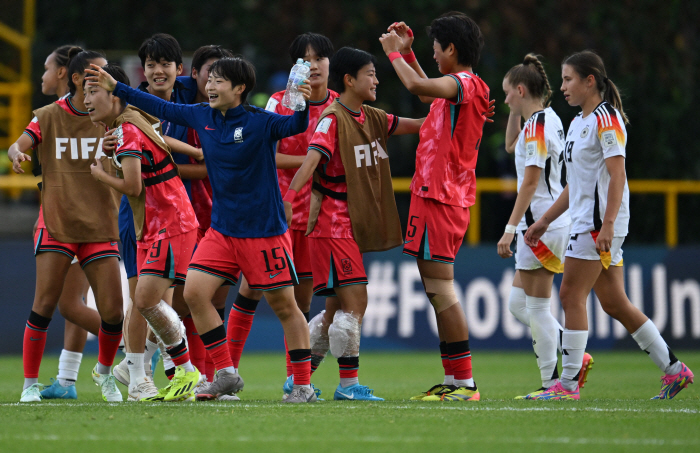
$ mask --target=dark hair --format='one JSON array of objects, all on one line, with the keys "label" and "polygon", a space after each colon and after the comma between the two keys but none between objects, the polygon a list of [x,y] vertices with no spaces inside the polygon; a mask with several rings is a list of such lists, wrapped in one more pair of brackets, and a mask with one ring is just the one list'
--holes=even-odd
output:
[{"label": "dark hair", "polygon": [[[130,87],[130,81],[127,75],[123,69],[118,65],[114,63],[109,63],[101,68],[114,78],[118,82],[120,82]],[[122,108],[126,107],[126,100],[121,98],[120,99]]]},{"label": "dark hair", "polygon": [[213,63],[209,70],[210,76],[223,78],[231,82],[232,88],[243,83],[245,88],[241,95],[241,103],[245,102],[248,95],[255,86],[256,81],[255,68],[252,63],[240,56],[222,58]]},{"label": "dark hair", "polygon": [[623,110],[620,93],[615,84],[607,77],[603,61],[595,52],[587,50],[571,55],[564,59],[562,65],[570,65],[578,75],[584,79],[591,75],[595,78],[597,90],[602,94],[603,99],[609,103],[619,111],[625,124],[629,124],[629,120]]},{"label": "dark hair", "polygon": [[337,51],[330,61],[329,72],[329,81],[334,89],[340,93],[345,91],[344,78],[347,73],[354,78],[356,78],[359,70],[366,65],[371,63],[376,65],[376,58],[371,54],[362,50],[349,47],[343,47]]},{"label": "dark hair", "polygon": [[56,63],[57,67],[67,67],[69,59],[68,55],[71,48],[77,47],[73,45],[65,45],[55,49],[52,53],[55,55],[54,60]]},{"label": "dark hair", "polygon": [[477,65],[479,60],[481,51],[484,45],[484,39],[480,29],[474,20],[462,13],[453,11],[444,14],[433,20],[431,24],[427,29],[428,36],[437,41],[444,51],[451,42],[455,47],[457,51],[457,60],[460,65],[473,67]]},{"label": "dark hair", "polygon": [[152,36],[144,41],[139,49],[138,54],[141,61],[141,65],[145,68],[145,61],[149,58],[159,63],[163,59],[169,62],[175,62],[176,66],[182,64],[182,50],[177,40],[169,34],[160,33]]},{"label": "dark hair", "polygon": [[296,37],[293,41],[289,48],[289,55],[294,63],[299,58],[304,58],[308,47],[311,46],[311,47],[319,57],[326,57],[330,59],[334,53],[334,48],[330,39],[325,36],[315,33],[307,32]]},{"label": "dark hair", "polygon": [[230,50],[226,49],[219,45],[206,45],[200,47],[194,52],[192,60],[192,70],[196,69],[198,73],[204,64],[210,59],[214,58],[219,59],[227,57],[233,57],[233,54]]},{"label": "dark hair", "polygon": [[537,55],[531,53],[525,56],[523,63],[512,67],[507,73],[505,77],[512,86],[524,85],[532,97],[541,98],[542,102],[545,107],[549,107],[552,91],[546,73],[542,64]]},{"label": "dark hair", "polygon": [[100,58],[106,58],[104,55],[96,51],[84,50],[80,47],[74,46],[69,49],[68,54],[68,61],[67,65],[68,69],[67,74],[67,81],[70,92],[71,95],[75,95],[77,87],[75,85],[72,80],[72,75],[76,73],[83,74],[85,69],[89,67],[91,61]]}]

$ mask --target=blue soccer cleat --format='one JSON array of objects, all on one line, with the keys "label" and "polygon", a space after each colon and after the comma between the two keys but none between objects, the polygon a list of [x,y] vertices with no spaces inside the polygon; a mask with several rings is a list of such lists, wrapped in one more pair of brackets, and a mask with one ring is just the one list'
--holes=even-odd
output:
[{"label": "blue soccer cleat", "polygon": [[355,384],[347,387],[343,387],[339,384],[334,394],[334,400],[373,401],[384,401],[384,399],[373,395],[373,389],[370,389],[366,386]]},{"label": "blue soccer cleat", "polygon": [[[286,380],[283,386],[283,400],[286,400],[293,390],[294,386],[293,375],[290,375]],[[312,383],[311,386],[315,393],[318,401],[324,401],[320,396],[322,392],[321,390],[316,388]]]},{"label": "blue soccer cleat", "polygon": [[77,393],[75,385],[63,386],[60,383],[58,379],[51,378],[52,385],[46,387],[40,392],[43,399],[77,399]]}]

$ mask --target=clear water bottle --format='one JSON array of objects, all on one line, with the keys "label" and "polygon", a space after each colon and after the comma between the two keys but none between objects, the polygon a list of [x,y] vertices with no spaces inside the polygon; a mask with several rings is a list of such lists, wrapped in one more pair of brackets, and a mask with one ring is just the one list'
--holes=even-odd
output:
[{"label": "clear water bottle", "polygon": [[310,71],[310,62],[304,62],[303,59],[299,58],[291,71],[289,76],[285,93],[282,102],[283,106],[295,111],[301,111],[305,109],[305,101],[302,94],[298,90],[297,86],[301,84],[309,77]]}]

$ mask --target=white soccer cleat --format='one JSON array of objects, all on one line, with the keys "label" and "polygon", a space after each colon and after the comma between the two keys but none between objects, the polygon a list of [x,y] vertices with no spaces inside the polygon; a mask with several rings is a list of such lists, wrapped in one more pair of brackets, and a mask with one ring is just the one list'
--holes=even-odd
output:
[{"label": "white soccer cleat", "polygon": [[122,402],[124,398],[117,387],[115,376],[111,374],[99,374],[97,371],[97,364],[92,371],[93,381],[100,387],[104,401],[109,402]]},{"label": "white soccer cleat", "polygon": [[145,377],[141,382],[135,385],[129,385],[128,396],[128,401],[162,401],[162,397],[159,399],[159,391],[153,382],[149,377]]},{"label": "white soccer cleat", "polygon": [[44,385],[36,383],[23,390],[21,397],[20,402],[39,402],[42,400],[41,391]]},{"label": "white soccer cleat", "polygon": [[130,373],[128,367],[127,360],[125,357],[119,364],[113,367],[112,371],[117,381],[126,386],[129,387],[130,383]]}]

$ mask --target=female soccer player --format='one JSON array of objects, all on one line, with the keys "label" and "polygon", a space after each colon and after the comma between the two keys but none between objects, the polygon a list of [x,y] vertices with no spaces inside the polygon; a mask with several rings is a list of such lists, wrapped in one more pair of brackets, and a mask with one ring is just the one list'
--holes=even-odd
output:
[{"label": "female soccer player", "polygon": [[430,112],[421,128],[419,144],[416,153],[416,171],[411,184],[411,201],[404,253],[416,257],[426,293],[436,313],[446,380],[414,398],[429,401],[478,401],[480,396],[472,376],[471,352],[469,347],[467,321],[454,289],[454,260],[465,235],[469,222],[469,208],[475,201],[475,167],[484,124],[490,114],[489,88],[473,71],[483,46],[483,35],[474,20],[461,13],[449,12],[434,20],[427,31],[433,42],[434,58],[443,77],[435,79],[427,78],[417,62],[411,49],[412,35],[405,23],[393,24],[380,39],[384,50],[402,82],[411,93],[419,96],[425,102],[432,102]]},{"label": "female soccer player", "polygon": [[654,324],[627,299],[624,287],[622,244],[628,231],[629,214],[629,191],[625,172],[626,118],[617,87],[607,76],[602,59],[592,51],[582,51],[567,57],[562,64],[562,91],[568,104],[582,109],[569,126],[564,152],[568,181],[568,185],[558,199],[526,232],[525,241],[528,246],[537,247],[550,226],[568,209],[572,223],[566,255],[566,263],[560,294],[566,320],[562,337],[563,369],[560,381],[546,391],[532,398],[546,400],[579,399],[579,374],[588,337],[586,298],[594,289],[605,312],[622,323],[641,348],[663,372],[661,392],[652,399],[670,399],[693,381],[693,374],[687,366],[679,361],[667,345]]},{"label": "female soccer player", "polygon": [[110,189],[94,181],[89,173],[90,163],[101,154],[103,130],[94,126],[85,110],[82,84],[85,70],[91,63],[106,64],[104,55],[75,47],[70,49],[67,76],[71,96],[36,111],[34,120],[27,130],[8,151],[15,172],[22,173],[20,163],[31,158],[24,153],[33,145],[36,149],[36,156],[42,170],[42,208],[35,237],[35,249],[37,269],[37,284],[35,298],[25,331],[23,355],[25,379],[21,402],[41,401],[40,386],[37,378],[45,345],[47,329],[61,294],[72,259],[77,257],[95,294],[96,304],[102,320],[98,336],[99,346],[98,362],[93,371],[93,379],[101,388],[104,399],[108,401],[123,401],[110,369],[121,341],[123,312],[117,242],[117,206]]},{"label": "female soccer player", "polygon": [[[561,194],[565,182],[562,178],[562,153],[564,146],[564,133],[561,121],[549,105],[552,92],[542,64],[536,55],[528,54],[521,63],[510,69],[503,80],[503,89],[506,96],[505,102],[510,108],[510,115],[506,131],[506,152],[515,153],[515,161],[518,180],[518,193],[512,213],[498,246],[498,253],[503,259],[513,256],[510,246],[517,234],[515,255],[516,271],[511,290],[509,305],[510,310],[516,318],[531,328],[535,353],[542,380],[542,388],[526,396],[516,399],[527,399],[553,386],[558,378],[557,363],[557,343],[562,329],[557,320],[551,315],[550,298],[554,274],[563,272],[564,253],[568,240],[570,218],[567,212],[552,223],[536,249],[527,247],[524,242],[523,235],[529,226],[539,219]],[[588,354],[579,377],[581,388],[593,362]],[[522,119],[526,123],[520,130]]]},{"label": "female soccer player", "polygon": [[340,89],[340,96],[320,116],[303,164],[292,180],[284,199],[288,225],[295,221],[293,208],[297,195],[316,172],[307,230],[315,294],[323,296],[336,295],[340,303],[340,310],[333,304],[327,305],[323,323],[328,330],[329,346],[339,365],[340,382],[334,394],[334,400],[384,401],[366,386],[360,385],[358,378],[361,322],[367,307],[367,279],[362,260],[362,252],[386,250],[401,245],[401,231],[391,183],[386,142],[389,135],[417,133],[423,120],[400,118],[363,104],[376,100],[377,81],[374,56],[361,50],[344,47],[333,56],[330,65],[330,81]]},{"label": "female soccer player", "polygon": [[[244,104],[255,83],[255,71],[253,65],[242,58],[223,58],[211,65],[208,85],[209,105],[182,105],[167,102],[117,82],[101,68],[94,66],[90,83],[114,92],[116,96],[160,118],[195,129],[201,141],[213,192],[212,225],[199,245],[189,267],[185,289],[185,297],[198,331],[218,370],[214,381],[204,393],[197,393],[197,399],[214,399],[220,395],[241,390],[243,381],[233,366],[226,342],[226,331],[218,314],[211,303],[213,295],[223,283],[235,284],[241,270],[248,279],[251,288],[267,291],[266,298],[282,323],[289,346],[295,378],[294,390],[285,401],[295,403],[316,401],[316,397],[310,386],[310,355],[308,326],[294,299],[292,285],[298,281],[292,260],[292,249],[285,221],[282,199],[276,179],[274,143],[285,137],[303,132],[308,126],[308,108],[291,116],[281,116]],[[307,101],[311,90],[302,84],[299,88]]]}]

